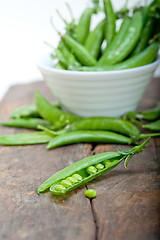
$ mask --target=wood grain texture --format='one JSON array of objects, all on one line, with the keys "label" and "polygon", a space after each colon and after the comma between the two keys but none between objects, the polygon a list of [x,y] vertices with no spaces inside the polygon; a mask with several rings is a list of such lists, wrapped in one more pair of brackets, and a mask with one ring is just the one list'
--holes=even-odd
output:
[{"label": "wood grain texture", "polygon": [[[160,177],[159,171],[160,167],[159,163],[160,153],[160,138],[154,138],[147,146],[142,153],[135,156],[130,162],[127,170],[123,167],[123,163],[115,169],[108,173],[80,188],[62,197],[53,196],[49,191],[38,196],[36,192],[38,187],[41,183],[55,172],[76,161],[93,154],[106,151],[114,151],[118,148],[130,148],[129,146],[125,146],[105,144],[98,145],[84,144],[78,144],[62,147],[48,151],[45,147],[46,145],[8,147],[0,145],[0,239],[15,240],[23,239],[35,240],[39,239],[70,240],[74,239],[83,240],[129,240],[158,240],[160,236],[160,187],[159,183]],[[8,92],[0,104],[0,120],[7,120],[12,110],[19,106],[34,102],[34,89],[40,90],[45,97],[52,101],[55,99],[46,85],[42,81],[29,84],[13,86]],[[160,79],[153,79],[138,107],[140,110],[154,106],[155,102],[159,99]],[[0,127],[0,135],[9,134],[14,134],[20,132],[28,132],[29,130],[18,129],[14,128]],[[91,201],[83,196],[86,188],[94,188],[97,192],[97,197]]]}]

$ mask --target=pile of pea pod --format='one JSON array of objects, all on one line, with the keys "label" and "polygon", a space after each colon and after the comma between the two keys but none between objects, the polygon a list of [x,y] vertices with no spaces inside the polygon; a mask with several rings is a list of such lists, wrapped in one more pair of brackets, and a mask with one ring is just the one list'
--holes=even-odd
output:
[{"label": "pile of pea pod", "polygon": [[[134,9],[129,9],[125,6],[117,12],[114,9],[110,0],[94,1],[92,0],[90,7],[85,8],[78,20],[74,19],[72,15],[71,23],[64,20],[66,27],[63,36],[55,27],[53,21],[51,21],[54,28],[60,36],[60,40],[58,46],[51,55],[54,60],[54,68],[59,69],[79,71],[107,71],[128,69],[145,65],[150,63],[156,60],[159,48],[160,32],[160,0],[153,0],[149,5],[132,7]],[[93,19],[100,14],[104,17],[93,29],[92,25]],[[117,22],[121,23],[119,28],[117,31]],[[58,10],[58,14],[62,17]]]},{"label": "pile of pea pod", "polygon": [[[11,120],[0,122],[1,127],[2,126],[33,129],[33,132],[10,135],[0,136],[0,145],[20,145],[37,144],[48,143],[47,149],[50,149],[70,144],[83,143],[100,143],[123,144],[135,144],[148,137],[160,136],[160,102],[158,102],[156,106],[143,112],[127,112],[122,118],[104,117],[89,117],[85,118],[71,114],[62,110],[57,102],[51,103],[45,98],[42,95],[37,89],[35,92],[35,105],[28,105],[22,106],[14,110],[11,114]],[[146,133],[142,133],[140,129],[146,129],[150,131]],[[145,120],[150,122],[145,123]]]},{"label": "pile of pea pod", "polygon": [[[35,91],[35,105],[25,105],[16,109],[11,113],[10,120],[6,121],[0,122],[1,126],[32,129],[34,132],[20,133],[12,135],[8,135],[0,136],[0,145],[27,145],[48,143],[47,148],[48,149],[54,148],[70,144],[83,143],[95,143],[130,144],[136,144],[145,139],[148,138],[145,142],[128,150],[118,150],[118,152],[106,152],[88,157],[77,162],[63,169],[56,173],[44,182],[38,189],[38,194],[48,189],[55,195],[62,195],[98,177],[114,168],[123,161],[126,168],[132,156],[142,151],[144,146],[147,144],[151,137],[160,136],[160,102],[158,102],[154,108],[141,112],[129,112],[124,115],[123,118],[103,117],[92,117],[84,118],[67,113],[62,110],[57,102],[51,103],[45,98],[42,95],[39,91]],[[150,131],[146,133],[141,133],[141,129],[146,129]],[[143,122],[147,120],[147,124]]]}]

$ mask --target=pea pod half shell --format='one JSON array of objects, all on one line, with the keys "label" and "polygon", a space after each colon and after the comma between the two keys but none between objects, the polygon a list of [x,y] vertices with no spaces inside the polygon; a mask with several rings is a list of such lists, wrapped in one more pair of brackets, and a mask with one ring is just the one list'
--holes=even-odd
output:
[{"label": "pea pod half shell", "polygon": [[66,193],[92,180],[109,171],[118,165],[121,161],[125,160],[126,166],[133,155],[142,151],[143,151],[143,147],[149,142],[150,138],[148,138],[145,142],[129,150],[119,150],[119,152],[106,152],[87,157],[81,160],[70,165],[54,174],[48,179],[39,187],[37,191],[38,193],[39,194],[49,188],[52,193],[56,195],[61,195]]}]

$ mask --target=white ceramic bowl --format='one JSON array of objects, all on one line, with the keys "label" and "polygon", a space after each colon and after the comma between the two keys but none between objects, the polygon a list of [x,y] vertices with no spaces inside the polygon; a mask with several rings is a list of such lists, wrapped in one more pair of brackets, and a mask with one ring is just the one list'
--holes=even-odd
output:
[{"label": "white ceramic bowl", "polygon": [[129,111],[134,111],[142,97],[144,92],[154,73],[159,63],[159,59],[152,63],[144,66],[125,70],[112,71],[104,72],[85,72],[62,70],[58,70],[53,68],[53,60],[51,59],[49,54],[39,59],[38,63],[38,67],[42,74],[46,82],[50,88],[57,100],[60,104],[63,110],[78,115],[85,117],[92,116],[105,116],[120,117],[124,114]]}]

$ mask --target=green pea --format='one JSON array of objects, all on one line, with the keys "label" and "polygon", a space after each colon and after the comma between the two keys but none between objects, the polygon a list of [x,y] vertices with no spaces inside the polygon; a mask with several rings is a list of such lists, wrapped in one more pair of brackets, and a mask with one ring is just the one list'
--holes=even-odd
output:
[{"label": "green pea", "polygon": [[96,164],[95,166],[97,169],[99,171],[103,169],[104,169],[104,165],[100,163]]},{"label": "green pea", "polygon": [[72,183],[73,184],[74,184],[78,182],[78,180],[74,177],[69,177],[65,179],[69,181]]},{"label": "green pea", "polygon": [[109,166],[112,162],[108,160],[107,160],[103,162],[105,166],[105,167]]},{"label": "green pea", "polygon": [[82,176],[81,176],[78,174],[74,174],[72,177],[76,179],[77,181],[81,181],[82,180]]},{"label": "green pea", "polygon": [[97,171],[97,169],[93,166],[89,166],[87,169],[88,174],[95,174]]},{"label": "green pea", "polygon": [[62,186],[67,187],[71,186],[73,184],[68,180],[62,180],[61,183]]},{"label": "green pea", "polygon": [[89,198],[95,198],[96,196],[96,191],[93,189],[89,189],[85,191],[85,196]]},{"label": "green pea", "polygon": [[63,190],[67,189],[64,187],[66,186],[64,186],[60,184],[59,184],[57,185],[56,185],[54,189],[59,192],[63,192]]}]

